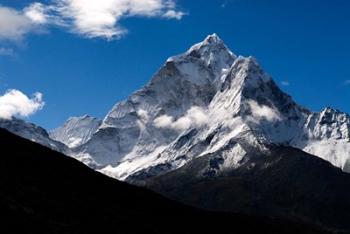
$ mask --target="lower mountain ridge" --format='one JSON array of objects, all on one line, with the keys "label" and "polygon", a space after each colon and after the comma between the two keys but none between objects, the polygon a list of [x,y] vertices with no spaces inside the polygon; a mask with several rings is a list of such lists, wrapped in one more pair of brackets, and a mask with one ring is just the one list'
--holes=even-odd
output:
[{"label": "lower mountain ridge", "polygon": [[81,163],[43,146],[14,135],[6,130],[0,129],[0,143],[2,151],[2,157],[0,167],[0,197],[1,233],[141,233],[279,233],[303,233],[307,234],[320,233],[328,233],[312,226],[266,217],[205,211],[171,201],[153,192],[118,181],[103,175],[90,169]]}]

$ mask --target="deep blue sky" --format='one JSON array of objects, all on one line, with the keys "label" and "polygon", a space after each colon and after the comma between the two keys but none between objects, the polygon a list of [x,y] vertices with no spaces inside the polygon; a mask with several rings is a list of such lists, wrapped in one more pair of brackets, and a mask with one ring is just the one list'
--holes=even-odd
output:
[{"label": "deep blue sky", "polygon": [[[298,102],[314,111],[318,111],[327,105],[350,113],[350,85],[345,85],[345,81],[350,79],[350,1],[340,0],[307,1],[303,0],[288,1],[268,0],[208,0],[204,1],[178,0],[178,6],[189,14],[179,21],[151,18],[125,18],[120,23],[129,30],[128,34],[119,40],[107,41],[103,39],[87,39],[58,28],[52,28],[44,35],[30,34],[21,45],[16,45],[16,57],[0,56],[0,94],[11,88],[17,89],[29,94],[39,91],[44,93],[45,108],[28,119],[51,130],[61,124],[69,117],[88,114],[102,118],[113,105],[144,85],[164,62],[170,56],[181,53],[193,44],[204,39],[206,35],[216,32],[234,53],[245,56],[252,55],[256,57],[263,67],[280,85],[282,81],[289,81],[289,86],[280,86]],[[0,0],[2,5],[20,9],[31,1]]]}]

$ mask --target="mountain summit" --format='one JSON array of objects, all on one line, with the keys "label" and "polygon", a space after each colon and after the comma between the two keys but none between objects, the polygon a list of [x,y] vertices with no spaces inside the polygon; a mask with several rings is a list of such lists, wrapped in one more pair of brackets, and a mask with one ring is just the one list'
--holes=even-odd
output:
[{"label": "mountain summit", "polygon": [[[184,53],[169,58],[146,86],[132,94],[128,99],[115,105],[101,123],[89,125],[88,137],[73,148],[71,155],[100,171],[113,177],[124,180],[131,176],[149,177],[162,174],[181,167],[193,159],[210,154],[222,154],[224,162],[218,170],[228,167],[239,167],[247,154],[253,151],[268,152],[271,145],[281,145],[295,147],[322,158],[349,172],[348,162],[350,147],[350,117],[344,113],[328,108],[320,113],[314,113],[296,104],[290,96],[281,91],[274,81],[260,66],[254,57],[235,56],[217,35],[213,34]],[[82,132],[82,126],[69,125],[70,136],[75,131]],[[61,136],[54,139],[67,143],[67,139]]]}]

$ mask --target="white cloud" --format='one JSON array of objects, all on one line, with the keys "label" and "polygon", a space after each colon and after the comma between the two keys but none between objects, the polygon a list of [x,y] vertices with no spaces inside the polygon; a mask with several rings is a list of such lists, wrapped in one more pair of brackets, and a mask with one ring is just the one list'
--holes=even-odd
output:
[{"label": "white cloud", "polygon": [[31,32],[35,32],[40,27],[52,25],[63,27],[71,32],[79,34],[89,38],[104,38],[109,40],[120,37],[128,31],[120,25],[120,19],[130,17],[154,17],[180,20],[185,14],[177,9],[176,3],[172,0],[52,0],[47,4],[35,2],[21,10],[0,6],[0,39],[15,40],[15,41],[22,40],[25,35]]},{"label": "white cloud", "polygon": [[185,14],[184,12],[172,10],[168,10],[167,12],[162,15],[166,18],[173,19],[181,20],[182,18]]},{"label": "white cloud", "polygon": [[149,115],[147,111],[142,109],[138,110],[137,113],[138,115],[142,121],[148,121],[149,117]]},{"label": "white cloud", "polygon": [[28,33],[34,29],[34,23],[22,12],[9,8],[0,6],[0,39],[7,40],[13,40],[18,41],[22,39],[24,35]]},{"label": "white cloud", "polygon": [[265,105],[259,105],[256,101],[252,100],[251,99],[248,103],[252,112],[253,117],[255,117],[259,122],[261,119],[265,119],[270,122],[274,121],[278,121],[282,119],[280,114],[278,111],[271,108]]},{"label": "white cloud", "polygon": [[177,120],[170,125],[171,128],[178,130],[185,130],[190,128],[192,124],[192,120],[187,116],[183,116],[185,117],[182,117]]},{"label": "white cloud", "polygon": [[344,84],[346,85],[350,85],[350,80],[345,80]]},{"label": "white cloud", "polygon": [[163,115],[159,117],[153,120],[155,121],[153,122],[155,127],[160,128],[171,128],[171,124],[173,123],[173,117],[167,115]]},{"label": "white cloud", "polygon": [[154,126],[158,127],[159,128],[169,128],[179,130],[184,130],[188,129],[193,126],[194,127],[199,127],[207,124],[209,120],[207,115],[203,109],[199,107],[191,107],[186,113],[186,114],[175,121],[173,117],[167,115],[163,115],[159,117],[154,120]]},{"label": "white cloud", "polygon": [[32,98],[27,96],[20,91],[11,89],[7,91],[3,96],[0,96],[0,118],[6,119],[10,119],[15,116],[23,117],[27,117],[33,114],[39,110],[42,109],[45,103],[44,102],[41,93],[35,93]]},{"label": "white cloud", "polygon": [[6,7],[0,5],[0,40],[15,41],[21,41],[28,33],[39,32],[43,25],[48,24],[50,16],[48,15],[50,7],[44,5],[40,3],[32,3],[27,7],[22,10],[17,10],[12,8]]},{"label": "white cloud", "polygon": [[105,1],[97,0],[56,0],[55,8],[58,13],[68,24],[72,31],[90,38],[99,37],[110,39],[121,36],[127,32],[120,24],[121,18],[134,16],[153,17],[159,17],[181,19],[184,13],[176,10],[176,5],[173,1],[167,0],[103,0]]},{"label": "white cloud", "polygon": [[175,126],[179,126],[176,128],[183,129],[187,129],[191,127],[191,125],[197,127],[205,125],[209,121],[207,115],[203,109],[197,106],[195,106],[190,109],[187,112],[185,116],[177,120],[174,124]]},{"label": "white cloud", "polygon": [[25,16],[26,16],[34,23],[40,24],[44,24],[48,22],[49,17],[48,12],[49,8],[46,7],[46,6],[41,3],[34,3],[24,9],[23,11]]}]

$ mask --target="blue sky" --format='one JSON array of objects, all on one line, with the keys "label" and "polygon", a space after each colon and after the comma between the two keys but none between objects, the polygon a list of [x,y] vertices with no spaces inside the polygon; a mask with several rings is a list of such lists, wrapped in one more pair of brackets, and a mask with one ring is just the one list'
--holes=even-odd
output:
[{"label": "blue sky", "polygon": [[[205,1],[179,0],[169,5],[162,5],[156,12],[126,13],[116,21],[117,29],[109,27],[92,31],[72,24],[71,20],[67,15],[63,23],[41,23],[40,18],[36,18],[36,24],[20,34],[13,34],[13,38],[5,38],[8,33],[2,36],[0,22],[0,95],[4,94],[8,89],[17,89],[29,96],[36,92],[42,93],[45,107],[27,119],[49,129],[59,126],[69,117],[87,114],[102,118],[113,105],[144,85],[164,62],[170,56],[184,52],[193,44],[202,40],[209,34],[217,33],[235,54],[255,56],[263,67],[286,92],[293,96],[296,101],[314,111],[318,111],[327,105],[350,113],[350,13],[350,1],[342,0],[305,1],[301,0],[289,1],[265,0],[211,0]],[[22,14],[34,1],[0,0],[1,6]],[[50,6],[51,1],[39,1],[44,6]],[[164,4],[168,3],[158,0]]]}]

